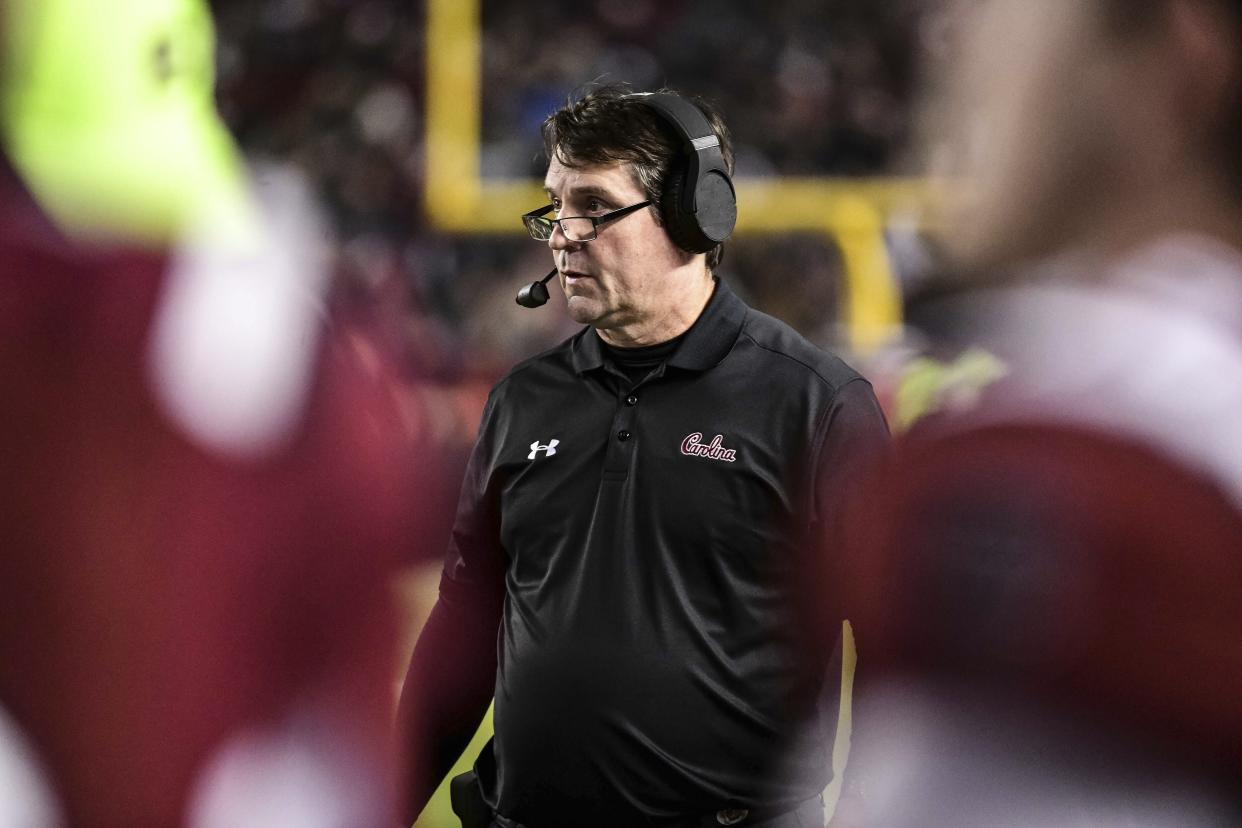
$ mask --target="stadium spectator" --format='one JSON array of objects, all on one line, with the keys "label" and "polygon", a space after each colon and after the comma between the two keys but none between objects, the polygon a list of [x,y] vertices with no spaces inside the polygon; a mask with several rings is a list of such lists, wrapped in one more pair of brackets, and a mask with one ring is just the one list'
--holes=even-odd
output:
[{"label": "stadium spectator", "polygon": [[1242,769],[1242,554],[1242,444],[1236,423],[1242,403],[1242,69],[1242,4],[1234,0],[985,0],[958,5],[959,41],[931,119],[936,152],[958,158],[942,239],[964,276],[956,294],[921,310],[957,341],[998,354],[1009,371],[968,410],[934,415],[913,430],[856,527],[857,554],[838,576],[858,632],[861,685],[852,766],[864,778],[869,822],[887,826],[1100,824],[1210,826],[1239,824]]},{"label": "stadium spectator", "polygon": [[[459,811],[470,825],[515,826],[747,825],[780,828],[820,824],[835,715],[835,675],[800,658],[814,633],[795,584],[821,574],[825,558],[841,553],[834,535],[848,506],[855,474],[885,451],[887,428],[869,384],[838,359],[815,348],[782,323],[748,308],[712,270],[732,223],[733,192],[713,170],[733,166],[728,132],[717,115],[669,92],[649,98],[606,85],[552,114],[543,125],[550,205],[525,216],[532,238],[547,240],[572,320],[587,326],[557,347],[517,365],[492,391],[467,474],[436,607],[411,658],[403,707],[407,743],[432,753],[410,782],[411,819],[464,747],[495,695],[495,736],[460,787]],[[718,189],[696,188],[698,214],[676,211],[678,186],[692,163]],[[709,234],[697,222],[719,221]]]}]

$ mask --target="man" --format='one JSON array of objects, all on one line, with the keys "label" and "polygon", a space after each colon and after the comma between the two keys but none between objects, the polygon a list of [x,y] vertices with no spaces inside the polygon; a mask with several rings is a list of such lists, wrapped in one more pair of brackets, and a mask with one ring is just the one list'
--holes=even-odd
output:
[{"label": "man", "polygon": [[924,314],[945,321],[955,341],[987,346],[1010,370],[971,411],[932,417],[905,440],[896,469],[877,486],[873,511],[859,516],[857,552],[840,580],[863,650],[853,763],[871,791],[870,820],[882,825],[1238,824],[1237,778],[1242,771],[1242,609],[1242,444],[1236,427],[1242,404],[1242,63],[1242,4],[1234,0],[988,0],[972,5],[945,85],[937,143],[958,152],[961,197],[944,223],[944,243],[969,280],[965,291]]},{"label": "man", "polygon": [[[571,317],[587,327],[564,343],[515,367],[491,392],[466,478],[437,605],[411,659],[404,704],[410,749],[429,748],[431,773],[411,781],[412,817],[468,741],[495,691],[495,739],[476,763],[482,797],[498,826],[819,825],[833,724],[816,718],[824,659],[811,671],[800,659],[817,627],[804,621],[824,603],[799,607],[795,581],[820,571],[851,492],[851,474],[886,449],[887,427],[869,384],[839,360],[815,349],[780,322],[746,307],[713,272],[733,218],[729,132],[713,111],[666,92],[648,97],[604,86],[551,115],[544,124],[549,206],[525,217],[533,236],[549,245]],[[810,745],[794,744],[811,729]]]}]

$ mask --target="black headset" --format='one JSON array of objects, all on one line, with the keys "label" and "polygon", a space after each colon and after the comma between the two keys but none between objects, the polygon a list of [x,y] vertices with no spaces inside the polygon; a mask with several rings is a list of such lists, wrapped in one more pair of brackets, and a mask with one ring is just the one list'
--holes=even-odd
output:
[{"label": "black headset", "polygon": [[678,158],[667,175],[660,201],[660,211],[670,238],[679,248],[692,253],[706,253],[730,236],[736,223],[737,213],[735,189],[724,160],[719,139],[705,115],[695,104],[673,93],[634,93],[628,97],[648,107],[673,128],[682,142]]}]

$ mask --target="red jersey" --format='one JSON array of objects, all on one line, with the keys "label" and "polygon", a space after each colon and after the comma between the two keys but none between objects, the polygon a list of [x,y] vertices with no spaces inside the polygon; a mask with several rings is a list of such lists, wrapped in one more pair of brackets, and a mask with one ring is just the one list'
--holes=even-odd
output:
[{"label": "red jersey", "polygon": [[1073,714],[1163,756],[1185,756],[1236,775],[1242,768],[1242,614],[1242,446],[1237,417],[1242,408],[1242,255],[1213,241],[1164,239],[1125,261],[1095,272],[1092,281],[1052,281],[972,295],[962,303],[960,335],[1001,355],[1013,372],[970,411],[933,417],[901,441],[898,464],[873,489],[867,510],[853,523],[854,545],[837,578],[858,636],[860,689],[870,681],[901,675],[959,681]]},{"label": "red jersey", "polygon": [[[359,334],[298,277],[274,289],[267,270],[199,272],[191,288],[169,255],[69,243],[51,227],[7,168],[0,192],[0,486],[0,704],[35,748],[70,824],[126,825],[222,824],[231,808],[246,808],[236,785],[290,774],[350,825],[389,822],[392,780],[390,739],[395,647],[389,578],[413,536],[410,440],[390,401],[384,364],[362,359]],[[186,309],[208,320],[197,333]]]}]

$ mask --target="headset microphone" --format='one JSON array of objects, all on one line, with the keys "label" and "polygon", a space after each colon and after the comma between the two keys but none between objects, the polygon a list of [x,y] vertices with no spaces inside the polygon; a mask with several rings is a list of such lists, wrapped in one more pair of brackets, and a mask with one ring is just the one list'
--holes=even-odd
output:
[{"label": "headset microphone", "polygon": [[550,273],[541,280],[536,281],[522,288],[517,295],[516,300],[517,304],[529,308],[536,308],[545,304],[549,298],[549,294],[546,283],[559,272],[555,267]]}]

